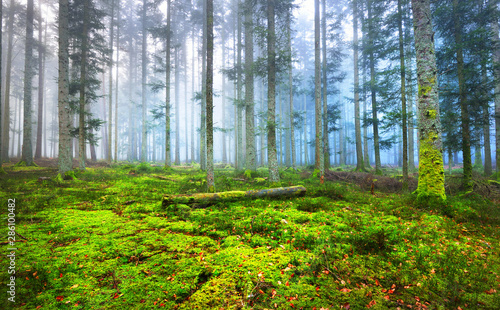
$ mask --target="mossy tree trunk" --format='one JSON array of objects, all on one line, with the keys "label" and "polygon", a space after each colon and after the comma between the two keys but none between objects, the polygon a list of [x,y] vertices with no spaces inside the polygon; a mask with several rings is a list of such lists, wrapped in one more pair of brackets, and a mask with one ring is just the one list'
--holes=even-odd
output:
[{"label": "mossy tree trunk", "polygon": [[291,165],[294,170],[296,169],[296,147],[295,143],[294,120],[294,112],[293,103],[294,105],[293,97],[294,93],[293,82],[293,64],[292,60],[293,54],[292,48],[291,31],[291,22],[292,8],[290,8],[287,13],[286,21],[287,25],[287,45],[288,43],[287,52],[290,59],[288,65],[289,87],[289,120],[290,132],[291,154]]},{"label": "mossy tree trunk", "polygon": [[44,55],[42,41],[43,43],[43,20],[41,14],[41,0],[38,3],[39,10],[38,33],[38,84],[38,100],[37,123],[36,145],[35,150],[35,159],[42,158],[42,141],[44,134],[43,128],[45,123],[43,118],[44,104],[44,72],[43,61]]},{"label": "mossy tree trunk", "polygon": [[400,65],[401,83],[402,123],[402,156],[403,164],[402,162],[403,176],[403,191],[406,192],[408,191],[408,152],[407,129],[407,119],[406,96],[406,76],[405,59],[403,31],[403,15],[401,4],[401,0],[398,0],[398,25],[399,43]]},{"label": "mossy tree trunk", "polygon": [[148,63],[147,50],[147,14],[146,16],[147,8],[147,0],[143,0],[142,15],[142,38],[141,67],[142,71],[141,78],[141,86],[142,90],[141,92],[142,114],[142,123],[141,130],[142,128],[141,141],[141,162],[147,162],[147,97],[147,67]]},{"label": "mossy tree trunk", "polygon": [[431,20],[430,0],[412,0],[412,5],[414,16],[415,45],[417,62],[417,72],[419,91],[418,111],[420,148],[419,151],[419,172],[418,187],[416,191],[417,197],[420,201],[425,201],[434,200],[443,201],[446,199],[444,186],[444,172],[442,156],[441,126],[440,122],[437,77],[437,69],[435,56],[434,37]]},{"label": "mossy tree trunk", "polygon": [[207,0],[206,14],[207,24],[207,42],[206,87],[206,114],[207,118],[206,121],[207,143],[207,184],[209,192],[215,192],[214,172],[213,153],[213,63],[214,41],[213,28],[214,24],[213,7],[213,0]]},{"label": "mossy tree trunk", "polygon": [[268,110],[267,114],[268,150],[269,180],[272,183],[276,183],[280,181],[278,168],[276,144],[276,121],[275,112],[276,98],[275,94],[276,88],[276,53],[275,46],[276,42],[275,25],[275,0],[267,0],[267,15],[268,27],[267,38],[268,84]]},{"label": "mossy tree trunk", "polygon": [[2,147],[0,150],[2,153],[2,159],[5,161],[10,161],[9,157],[10,125],[10,95],[12,67],[12,63],[14,27],[14,7],[15,3],[14,0],[11,0],[9,13],[7,21],[7,50],[5,77],[4,106],[4,113],[2,121],[2,130],[3,134],[2,139]]},{"label": "mossy tree trunk", "polygon": [[58,109],[59,131],[58,172],[63,175],[72,170],[71,138],[70,134],[71,124],[69,97],[69,54],[68,49],[69,45],[68,24],[69,5],[68,0],[59,0],[58,36]]},{"label": "mossy tree trunk", "polygon": [[[492,40],[494,44],[493,57],[494,68],[495,86],[495,100],[495,136],[496,144],[495,157],[496,167],[497,179],[500,180],[500,52],[499,23],[499,19],[495,18],[491,24]],[[489,5],[496,5],[497,1],[489,0]]]},{"label": "mossy tree trunk", "polygon": [[86,151],[85,126],[85,114],[86,98],[85,94],[86,88],[87,66],[88,38],[89,10],[89,0],[84,0],[83,11],[83,23],[82,38],[81,53],[80,74],[79,107],[79,134],[78,141],[79,163],[79,169],[85,169]]},{"label": "mossy tree trunk", "polygon": [[327,111],[328,96],[327,65],[327,60],[326,35],[326,30],[327,26],[326,19],[326,0],[321,1],[322,7],[321,29],[322,31],[321,35],[322,45],[322,70],[323,90],[322,88],[323,96],[323,138],[324,160],[324,169],[328,170],[330,167],[330,161],[329,138],[328,128]]},{"label": "mossy tree trunk", "polygon": [[253,61],[253,9],[254,9],[252,0],[245,0],[245,111],[246,133],[246,168],[256,172],[257,167],[256,162],[256,154],[254,128],[254,84]]},{"label": "mossy tree trunk", "polygon": [[108,149],[106,161],[110,164],[112,160],[112,119],[113,113],[112,109],[113,101],[113,65],[114,31],[114,14],[115,0],[112,0],[111,3],[110,28],[110,34],[109,43],[110,49],[109,74],[109,86],[108,105],[108,109],[109,113],[108,117]]}]

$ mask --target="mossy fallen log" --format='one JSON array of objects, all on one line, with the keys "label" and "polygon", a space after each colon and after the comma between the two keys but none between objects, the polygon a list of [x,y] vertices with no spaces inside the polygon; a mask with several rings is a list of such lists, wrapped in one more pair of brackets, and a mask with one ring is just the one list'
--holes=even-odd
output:
[{"label": "mossy fallen log", "polygon": [[290,187],[283,187],[259,190],[241,191],[231,191],[215,193],[200,193],[189,195],[166,195],[164,196],[162,205],[165,207],[174,204],[180,204],[206,206],[221,201],[233,201],[246,198],[250,199],[270,197],[297,197],[305,195],[307,189],[302,186],[294,186]]}]

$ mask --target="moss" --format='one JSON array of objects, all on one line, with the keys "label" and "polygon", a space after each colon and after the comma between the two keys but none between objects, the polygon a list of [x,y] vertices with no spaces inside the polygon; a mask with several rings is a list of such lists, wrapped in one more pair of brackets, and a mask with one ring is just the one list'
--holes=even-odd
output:
[{"label": "moss", "polygon": [[435,109],[431,109],[427,111],[427,116],[433,119],[435,119],[437,116],[437,111]]},{"label": "moss", "polygon": [[420,141],[420,150],[419,159],[420,157],[418,187],[415,192],[418,202],[426,204],[441,203],[446,201],[446,198],[444,184],[444,171],[442,155],[440,150],[435,147],[434,142],[438,137],[437,133],[431,131],[428,136]]},{"label": "moss", "polygon": [[5,174],[7,174],[5,170],[4,170],[2,166],[0,166],[0,175]]},{"label": "moss", "polygon": [[247,179],[251,179],[252,177],[252,171],[250,169],[246,169],[248,170],[245,170],[244,174]]}]

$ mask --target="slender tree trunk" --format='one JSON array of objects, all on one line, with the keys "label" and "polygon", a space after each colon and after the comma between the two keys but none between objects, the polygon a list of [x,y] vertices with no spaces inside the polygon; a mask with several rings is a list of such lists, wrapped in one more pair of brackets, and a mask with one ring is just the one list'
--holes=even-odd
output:
[{"label": "slender tree trunk", "polygon": [[320,15],[319,0],[315,0],[315,125],[316,129],[315,144],[315,169],[318,169],[321,181],[319,182],[324,183],[324,167],[325,167],[323,150],[324,150],[322,143],[323,138],[322,131],[322,122],[321,99],[321,79],[320,44]]},{"label": "slender tree trunk", "polygon": [[471,155],[470,132],[470,122],[468,109],[467,94],[464,69],[464,59],[462,46],[462,27],[460,21],[460,17],[458,5],[458,0],[453,0],[454,28],[455,43],[457,47],[456,55],[457,59],[457,69],[459,88],[459,101],[461,113],[462,144],[463,160],[463,178],[462,182],[465,189],[468,190],[472,190],[472,164]]},{"label": "slender tree trunk", "polygon": [[214,172],[213,151],[213,63],[214,41],[213,28],[214,24],[213,7],[213,0],[207,0],[207,41],[207,51],[206,80],[207,102],[206,106],[207,122],[207,184],[209,192],[215,192]]},{"label": "slender tree trunk", "polygon": [[[499,30],[498,18],[495,18],[491,25],[492,35],[492,39],[495,47],[493,53],[494,70],[495,84],[495,100],[495,138],[496,142],[495,147],[495,158],[497,179],[500,180],[500,45]],[[497,1],[489,0],[490,5],[495,5]]]},{"label": "slender tree trunk", "polygon": [[253,62],[253,9],[252,0],[245,0],[245,105],[246,139],[246,169],[257,171],[254,128],[255,124],[254,107],[254,85]]},{"label": "slender tree trunk", "polygon": [[37,137],[35,151],[35,159],[42,158],[42,148],[43,130],[43,126],[44,122],[43,115],[44,109],[43,105],[44,91],[44,83],[43,60],[42,62],[43,56],[42,42],[43,36],[42,38],[43,29],[42,25],[43,23],[41,15],[41,0],[38,3],[40,17],[39,18],[39,22],[38,37],[39,41],[38,48],[38,102],[37,125]]},{"label": "slender tree trunk", "polygon": [[243,123],[242,114],[242,84],[243,79],[242,70],[242,43],[241,45],[242,37],[241,39],[242,33],[241,8],[242,7],[241,0],[238,0],[237,11],[238,9],[237,20],[237,107],[236,111],[237,111],[236,117],[237,121],[237,148],[238,152],[237,159],[236,170],[242,170],[244,165],[243,158],[243,144],[242,121]]},{"label": "slender tree trunk", "polygon": [[69,44],[68,23],[69,7],[68,0],[59,0],[58,36],[58,107],[59,131],[58,171],[63,176],[72,169],[71,140],[70,132],[71,128],[70,106],[69,99],[69,54],[68,50]]},{"label": "slender tree trunk", "polygon": [[166,49],[166,62],[165,60],[166,68],[166,79],[165,83],[166,87],[166,96],[165,100],[166,104],[165,117],[166,117],[165,140],[165,168],[171,167],[170,148],[170,87],[170,80],[171,62],[170,58],[171,48],[171,1],[167,0],[167,26]]},{"label": "slender tree trunk", "polygon": [[[376,81],[375,62],[373,48],[371,48],[369,56],[370,68],[370,79],[372,109],[373,129],[373,134],[375,157],[375,166],[376,174],[381,174],[381,164],[379,142],[378,121],[376,96],[375,85]],[[373,21],[372,10],[372,0],[369,0],[368,5],[368,28],[369,26],[368,33],[369,46],[373,47],[374,42],[373,41],[374,30],[372,25]]]},{"label": "slender tree trunk", "polygon": [[81,50],[80,77],[80,86],[79,109],[79,168],[85,171],[86,150],[85,127],[85,114],[86,98],[85,94],[87,73],[86,75],[86,71],[87,67],[88,37],[89,9],[89,0],[84,0],[83,17],[82,46]]},{"label": "slender tree trunk", "polygon": [[[227,164],[227,147],[226,143],[227,139],[226,134],[226,125],[225,120],[226,122],[226,78],[224,74],[222,74],[222,130],[223,128],[222,135],[222,163]],[[225,70],[226,56],[226,51],[225,47],[226,43],[225,31],[226,30],[222,29],[221,33],[222,43],[222,70]],[[224,16],[222,16],[222,24],[225,28]]]},{"label": "slender tree trunk", "polygon": [[289,88],[289,120],[290,132],[291,154],[291,165],[294,170],[296,170],[296,151],[294,125],[294,110],[293,103],[294,105],[293,97],[294,93],[293,80],[293,64],[292,60],[293,54],[292,48],[291,31],[291,20],[292,8],[287,13],[287,42],[288,44],[287,51],[289,54],[290,60],[288,64]]},{"label": "slender tree trunk", "polygon": [[322,27],[322,59],[323,91],[323,135],[324,157],[324,165],[327,171],[330,167],[330,161],[329,138],[327,115],[328,84],[327,77],[327,65],[326,32],[326,0],[322,0]]},{"label": "slender tree trunk", "polygon": [[114,143],[114,158],[115,163],[118,159],[118,93],[119,95],[118,88],[119,69],[118,66],[119,62],[120,38],[120,33],[121,13],[120,0],[117,0],[117,19],[118,17],[117,23],[116,56],[117,61],[116,66],[115,89],[115,112],[114,116],[115,120]]},{"label": "slender tree trunk", "polygon": [[24,86],[24,112],[23,135],[22,157],[21,161],[25,163],[28,167],[34,164],[33,160],[32,137],[32,89],[33,67],[33,60],[32,56],[33,48],[33,0],[28,0],[27,5],[26,30],[25,57]]},{"label": "slender tree trunk", "polygon": [[[191,162],[192,164],[195,160],[195,152],[194,135],[195,129],[194,131],[195,125],[194,127],[195,119],[195,100],[192,100],[191,105]],[[192,94],[196,93],[195,92],[195,38],[195,31],[193,28],[192,39],[192,73],[191,78],[192,76]]]},{"label": "slender tree trunk", "polygon": [[142,23],[142,61],[141,59],[142,74],[141,75],[142,79],[141,83],[142,91],[141,97],[142,101],[142,124],[141,147],[141,162],[146,162],[147,160],[146,156],[147,150],[147,100],[146,102],[147,94],[147,67],[148,63],[147,52],[147,31],[146,24],[147,20],[146,18],[147,4],[147,0],[143,0]]},{"label": "slender tree trunk", "polygon": [[[202,98],[201,102],[200,135],[200,164],[201,170],[205,171],[207,162],[206,143],[206,80],[206,67],[207,45],[207,16],[204,14],[203,23],[202,48]],[[206,0],[202,0],[203,4],[203,12],[206,13],[207,11],[207,5]]]},{"label": "slender tree trunk", "polygon": [[179,65],[179,48],[177,45],[174,50],[174,68],[175,66],[174,78],[175,106],[175,159],[174,161],[175,165],[180,165],[180,120],[179,96],[179,74],[180,70]]},{"label": "slender tree trunk", "polygon": [[403,20],[401,4],[401,0],[398,0],[398,21],[399,43],[400,64],[401,84],[401,91],[402,113],[402,129],[403,155],[402,164],[403,170],[403,192],[408,192],[408,165],[407,126],[406,94],[406,75],[404,46],[403,34],[403,30],[402,26]]},{"label": "slender tree trunk", "polygon": [[108,124],[108,149],[106,161],[111,164],[112,158],[112,114],[113,92],[113,64],[114,30],[114,6],[115,0],[112,0],[111,3],[110,29],[110,41],[109,45],[111,55],[109,63],[109,87],[108,98],[109,102],[108,109],[109,113]]},{"label": "slender tree trunk", "polygon": [[431,204],[433,199],[442,200],[446,199],[444,187],[444,172],[442,156],[441,127],[439,113],[438,84],[437,86],[437,69],[435,57],[434,36],[431,20],[430,0],[412,0],[412,6],[414,15],[415,45],[417,61],[417,71],[419,90],[418,114],[419,120],[419,138],[420,142],[419,157],[419,174],[418,187],[416,192],[418,200]]},{"label": "slender tree trunk", "polygon": [[359,51],[358,42],[358,14],[357,1],[355,0],[353,2],[353,33],[354,71],[354,100],[355,114],[354,118],[355,122],[355,129],[356,151],[356,171],[365,171],[364,165],[363,158],[362,146],[361,133],[360,114],[359,95],[359,68],[358,64],[359,60],[358,51]]},{"label": "slender tree trunk", "polygon": [[276,53],[275,46],[276,42],[275,25],[275,0],[267,0],[267,20],[268,24],[267,41],[268,75],[268,111],[267,115],[268,147],[269,182],[272,184],[274,183],[278,183],[280,179],[278,168],[276,146],[276,123],[275,110],[276,100],[275,96],[276,80]]},{"label": "slender tree trunk", "polygon": [[[490,123],[489,104],[489,100],[487,100],[489,93],[485,92],[484,94],[486,101],[483,106],[483,121],[484,125],[483,125],[484,149],[485,154],[484,167],[484,172],[485,176],[490,176],[492,173],[491,144],[490,137]],[[488,84],[487,83],[487,75],[486,66],[482,64],[482,80],[484,85]]]},{"label": "slender tree trunk", "polygon": [[[3,166],[2,153],[2,137],[3,133],[2,132],[2,128],[1,124],[0,125],[0,174],[5,174],[5,172],[2,166]],[[3,32],[3,2],[4,1],[0,0],[0,33],[1,35]],[[3,81],[2,76],[2,48],[0,48],[0,97],[1,97],[2,89],[2,85]],[[2,119],[2,108],[0,103],[0,123],[1,123]],[[0,47],[2,46],[2,36],[0,35]]]},{"label": "slender tree trunk", "polygon": [[[7,21],[7,54],[6,61],[5,82],[4,105],[4,111],[2,129],[3,134],[2,139],[2,149],[0,149],[2,153],[2,159],[6,162],[10,161],[9,154],[9,143],[10,125],[11,121],[10,116],[10,92],[11,84],[12,62],[13,47],[14,23],[14,10],[15,0],[10,0],[10,10]],[[15,125],[11,128],[15,129]],[[12,152],[14,149],[12,146]]]},{"label": "slender tree trunk", "polygon": [[185,67],[184,68],[184,113],[185,119],[184,119],[185,141],[185,164],[188,164],[189,154],[189,146],[188,142],[189,138],[188,123],[188,76],[187,53],[187,36],[183,41],[183,62]]},{"label": "slender tree trunk", "polygon": [[303,125],[304,131],[303,130],[304,138],[304,166],[307,166],[309,162],[308,146],[307,129],[307,108],[306,95],[304,92],[303,97],[304,117],[304,121]]}]

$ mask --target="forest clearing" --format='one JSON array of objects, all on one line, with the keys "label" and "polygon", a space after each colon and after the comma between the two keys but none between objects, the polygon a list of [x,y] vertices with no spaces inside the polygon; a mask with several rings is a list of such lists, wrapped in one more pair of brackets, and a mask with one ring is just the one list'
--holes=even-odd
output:
[{"label": "forest clearing", "polygon": [[[281,186],[304,186],[307,190],[305,196],[279,199],[247,199],[219,202],[200,208],[179,204],[161,206],[164,195],[202,193],[207,191],[206,175],[195,166],[165,169],[145,163],[137,164],[121,163],[110,166],[101,162],[82,171],[76,170],[74,180],[57,181],[56,161],[43,160],[40,167],[17,167],[13,164],[3,165],[8,175],[0,176],[1,200],[15,199],[16,217],[16,309],[365,309],[500,309],[500,185],[475,175],[476,191],[484,194],[459,194],[460,180],[458,173],[446,177],[447,203],[441,207],[417,206],[411,194],[401,194],[401,170],[384,168],[384,176],[349,172],[352,167],[327,171],[324,185],[312,170],[280,170]],[[218,191],[264,189],[269,187],[266,168],[251,173],[237,172],[228,165],[215,169]],[[1,283],[7,283],[7,273],[1,272]],[[6,226],[1,226],[1,234],[6,235]],[[8,266],[3,254],[1,266]]]}]

